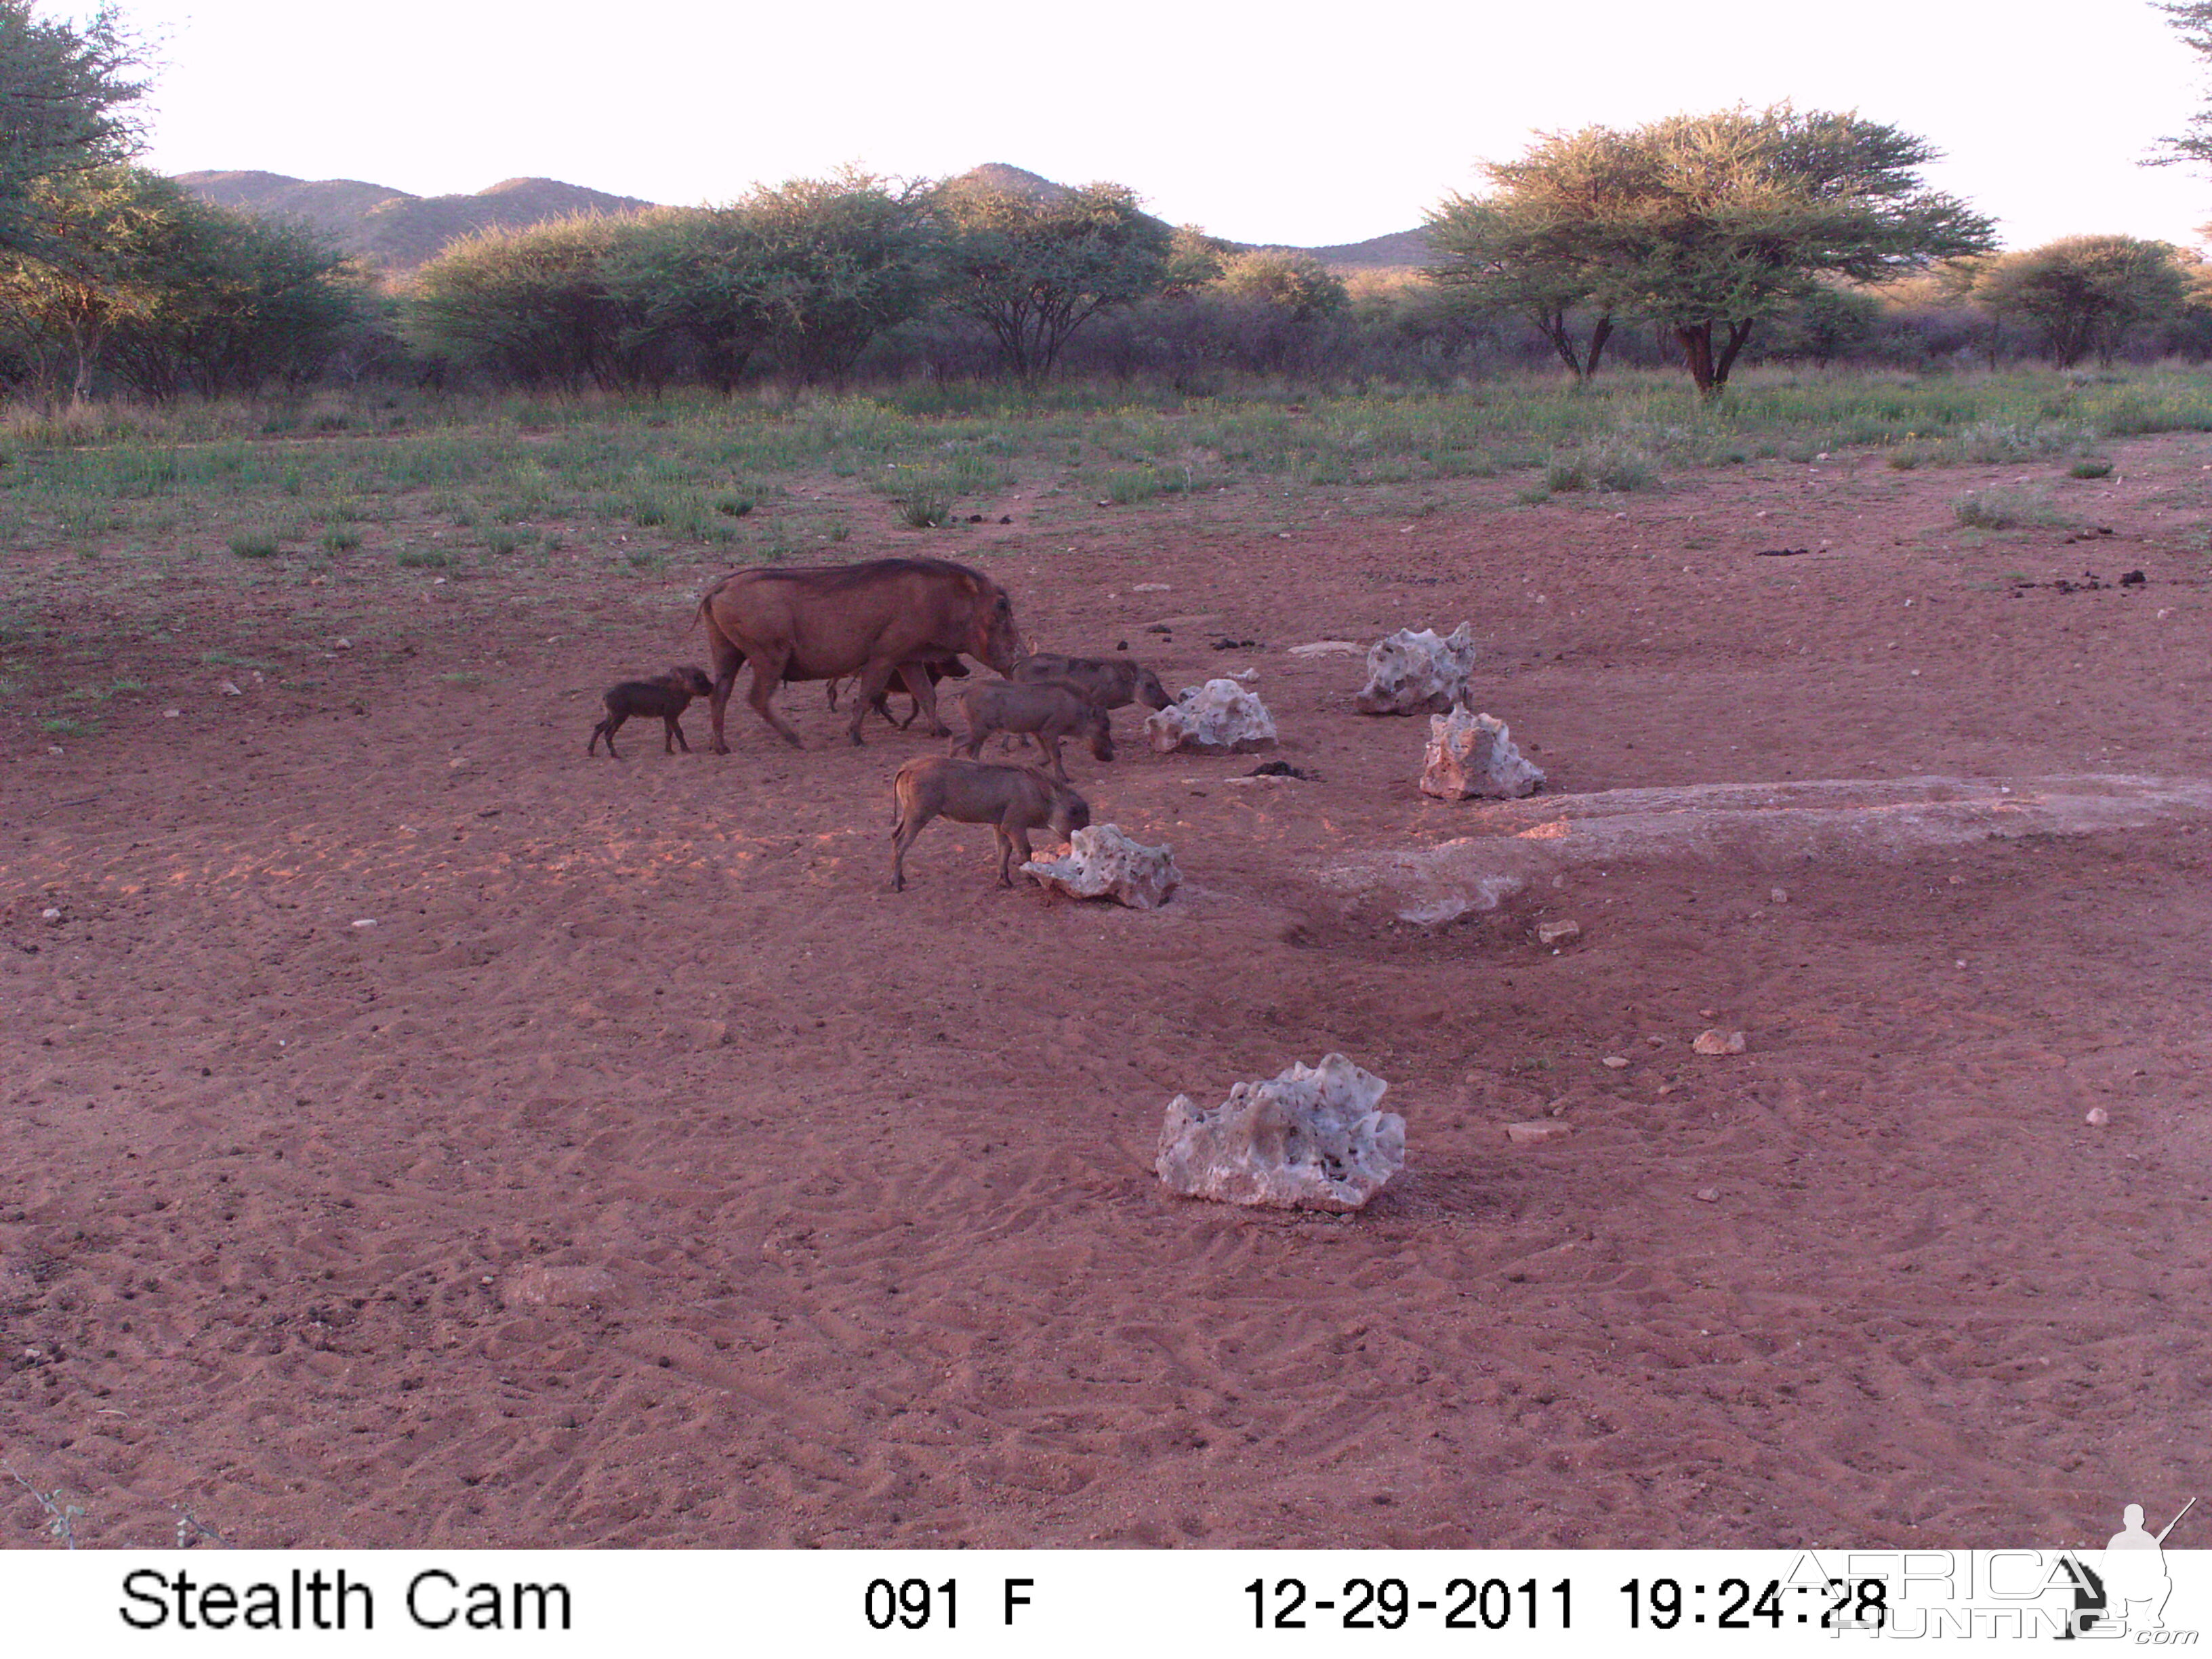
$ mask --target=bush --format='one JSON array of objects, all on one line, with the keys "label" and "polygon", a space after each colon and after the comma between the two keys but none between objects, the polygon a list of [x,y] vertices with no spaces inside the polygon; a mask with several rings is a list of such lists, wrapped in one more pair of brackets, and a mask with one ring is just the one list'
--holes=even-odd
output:
[{"label": "bush", "polygon": [[623,277],[624,256],[666,217],[642,221],[580,217],[516,232],[485,232],[452,244],[417,274],[410,308],[411,327],[428,349],[524,386],[623,391],[661,384],[667,377],[665,331],[655,329],[647,301]]},{"label": "bush", "polygon": [[911,528],[924,529],[945,526],[953,521],[953,509],[951,501],[932,493],[916,493],[901,498],[897,504],[898,515],[901,522]]},{"label": "bush", "polygon": [[2067,522],[2047,501],[2040,497],[2017,491],[1988,491],[1970,494],[1954,504],[1954,516],[1962,526],[1999,531],[2025,527],[2059,527]]},{"label": "bush", "polygon": [[2076,462],[2069,469],[2068,477],[2082,480],[2099,479],[2108,476],[2114,471],[2114,463],[2108,459],[2086,459]]},{"label": "bush", "polygon": [[241,558],[264,559],[275,556],[279,550],[276,538],[264,532],[240,532],[230,536],[228,544],[230,552]]}]

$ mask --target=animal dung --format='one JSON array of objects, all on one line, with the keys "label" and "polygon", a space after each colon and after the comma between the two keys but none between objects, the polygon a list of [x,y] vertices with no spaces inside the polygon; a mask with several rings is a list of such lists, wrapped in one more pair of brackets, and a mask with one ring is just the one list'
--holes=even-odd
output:
[{"label": "animal dung", "polygon": [[1024,871],[1042,883],[1079,899],[1104,898],[1136,909],[1157,909],[1173,894],[1182,880],[1170,845],[1147,846],[1131,838],[1110,822],[1073,831],[1066,851],[1059,856],[1035,858],[1022,866]]},{"label": "animal dung", "polygon": [[1516,799],[1533,794],[1545,783],[1545,774],[1521,755],[1511,741],[1508,726],[1493,716],[1460,708],[1431,717],[1431,732],[1419,786],[1421,793],[1440,799],[1454,801],[1472,799]]},{"label": "animal dung", "polygon": [[1146,718],[1147,741],[1154,750],[1165,754],[1181,750],[1203,753],[1248,752],[1273,745],[1277,740],[1276,725],[1263,702],[1255,694],[1230,678],[1215,678],[1200,687],[1185,688],[1174,703]]},{"label": "animal dung", "polygon": [[1154,1169],[1161,1181],[1179,1194],[1248,1206],[1347,1212],[1362,1208],[1404,1165],[1405,1125],[1401,1116],[1377,1109],[1389,1085],[1334,1052],[1311,1067],[1295,1062],[1271,1080],[1237,1082],[1220,1107],[1204,1109],[1180,1094],[1167,1107]]},{"label": "animal dung", "polygon": [[1472,701],[1470,681],[1476,648],[1470,625],[1463,621],[1449,637],[1440,637],[1431,629],[1402,629],[1377,641],[1367,653],[1369,680],[1354,701],[1361,714],[1407,715],[1419,712],[1441,713]]}]

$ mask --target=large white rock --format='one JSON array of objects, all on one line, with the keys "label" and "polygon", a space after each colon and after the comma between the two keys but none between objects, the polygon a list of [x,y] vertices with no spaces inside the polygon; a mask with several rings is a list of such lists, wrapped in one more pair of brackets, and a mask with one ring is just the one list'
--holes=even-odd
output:
[{"label": "large white rock", "polygon": [[1205,752],[1248,752],[1275,744],[1278,736],[1273,718],[1257,695],[1231,679],[1216,678],[1201,687],[1185,688],[1174,704],[1149,716],[1146,722],[1148,743],[1157,751],[1165,753],[1181,750]]},{"label": "large white rock", "polygon": [[1218,1108],[1200,1109],[1187,1096],[1176,1096],[1166,1110],[1155,1167],[1163,1183],[1181,1194],[1242,1205],[1346,1212],[1360,1209],[1404,1165],[1404,1119],[1376,1109],[1389,1085],[1338,1054],[1329,1054],[1314,1068],[1296,1062],[1273,1079],[1236,1083]]},{"label": "large white rock", "polygon": [[1455,708],[1449,714],[1432,715],[1425,764],[1418,786],[1422,793],[1447,801],[1473,799],[1516,799],[1533,794],[1545,781],[1545,773],[1520,755],[1511,742],[1508,726],[1491,715]]},{"label": "large white rock", "polygon": [[1109,898],[1130,908],[1152,910],[1164,904],[1181,883],[1171,846],[1150,846],[1136,842],[1110,822],[1073,831],[1065,855],[1035,858],[1023,866],[1026,873],[1077,898]]},{"label": "large white rock", "polygon": [[1470,683],[1476,648],[1470,625],[1464,622],[1447,638],[1440,638],[1433,629],[1402,629],[1377,641],[1368,652],[1369,681],[1355,699],[1358,711],[1368,714],[1409,714],[1422,711],[1441,713],[1474,700]]}]

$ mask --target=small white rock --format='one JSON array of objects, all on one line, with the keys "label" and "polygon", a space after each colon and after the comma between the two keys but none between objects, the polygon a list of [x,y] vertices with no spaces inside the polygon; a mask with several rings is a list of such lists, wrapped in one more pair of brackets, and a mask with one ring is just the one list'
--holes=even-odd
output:
[{"label": "small white rock", "polygon": [[1259,697],[1231,678],[1214,678],[1201,687],[1187,688],[1174,704],[1149,716],[1146,722],[1148,744],[1157,752],[1168,753],[1181,749],[1201,753],[1245,752],[1275,745],[1278,734],[1271,715]]},{"label": "small white rock", "polygon": [[174,719],[181,716],[181,708],[165,708],[162,712],[162,717],[166,719]]},{"label": "small white rock", "polygon": [[358,929],[373,928],[378,925],[377,920],[365,918],[354,921],[350,925],[355,928]]},{"label": "small white rock", "polygon": [[1607,1055],[1601,1060],[1601,1065],[1610,1070],[1620,1070],[1626,1069],[1632,1062],[1627,1057],[1618,1055]]},{"label": "small white rock", "polygon": [[1543,771],[1524,758],[1512,742],[1506,723],[1486,713],[1474,713],[1462,707],[1430,717],[1430,735],[1417,787],[1423,794],[1451,802],[1473,799],[1518,799],[1534,793],[1547,781]]},{"label": "small white rock", "polygon": [[1721,1195],[1717,1188],[1707,1187],[1698,1189],[1694,1195],[1698,1201],[1708,1203],[1717,1202]]},{"label": "small white rock", "polygon": [[51,924],[58,924],[62,919],[62,913],[59,908],[53,907],[47,907],[41,911],[41,919]]},{"label": "small white rock", "polygon": [[240,688],[232,682],[227,679],[219,683],[218,689],[221,694],[232,696],[243,696]]},{"label": "small white rock", "polygon": [[1510,1141],[1515,1144],[1539,1144],[1572,1133],[1572,1126],[1566,1122],[1553,1120],[1509,1123],[1504,1127]]},{"label": "small white rock", "polygon": [[1540,924],[1537,929],[1538,942],[1544,947],[1554,948],[1578,939],[1582,932],[1579,923],[1570,919]]},{"label": "small white rock", "polygon": [[1355,708],[1366,714],[1440,714],[1473,701],[1471,678],[1477,647],[1468,623],[1462,622],[1449,637],[1441,637],[1432,629],[1401,629],[1376,642],[1368,653],[1369,681],[1355,696]]},{"label": "small white rock", "polygon": [[1133,592],[1164,592],[1172,591],[1169,584],[1156,582],[1141,582],[1133,585],[1130,591]]},{"label": "small white rock", "polygon": [[1717,1028],[1710,1028],[1699,1034],[1692,1042],[1693,1051],[1701,1055],[1716,1056],[1745,1054],[1747,1045],[1747,1033],[1740,1030],[1724,1032]]},{"label": "small white rock", "polygon": [[2105,1127],[2110,1123],[2110,1115],[2107,1110],[2101,1107],[2091,1108],[2085,1115],[2085,1122],[2094,1127]]}]

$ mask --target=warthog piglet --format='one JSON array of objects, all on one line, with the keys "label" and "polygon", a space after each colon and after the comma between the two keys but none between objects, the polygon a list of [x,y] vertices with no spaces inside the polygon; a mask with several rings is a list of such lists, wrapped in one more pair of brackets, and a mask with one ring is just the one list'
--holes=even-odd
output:
[{"label": "warthog piglet", "polygon": [[957,822],[993,824],[1000,851],[999,885],[1008,888],[1016,853],[1024,863],[1031,857],[1030,831],[1046,828],[1062,839],[1090,825],[1090,808],[1081,796],[1036,768],[988,764],[949,758],[921,757],[907,762],[895,776],[894,890],[902,890],[904,854],[929,821],[939,816]]},{"label": "warthog piglet", "polygon": [[1072,685],[1054,683],[1022,684],[1001,681],[986,684],[963,692],[958,700],[969,727],[965,738],[956,740],[950,753],[957,754],[963,747],[970,758],[975,757],[987,737],[994,732],[1034,733],[1057,777],[1068,781],[1060,744],[1066,737],[1085,738],[1095,759],[1109,763],[1115,757],[1106,710]]},{"label": "warthog piglet", "polygon": [[660,717],[665,722],[664,751],[672,754],[676,744],[690,753],[678,721],[691,700],[710,696],[714,684],[700,667],[680,665],[653,679],[618,683],[603,696],[607,714],[594,728],[586,751],[592,755],[601,736],[606,739],[610,757],[619,758],[614,744],[614,733],[631,717]]},{"label": "warthog piglet", "polygon": [[1060,653],[1033,652],[1016,664],[1008,678],[1024,683],[1060,681],[1068,683],[1109,710],[1138,702],[1154,710],[1167,708],[1173,701],[1154,672],[1131,659],[1066,656]]},{"label": "warthog piglet", "polygon": [[[956,658],[902,664],[894,677],[894,683],[875,698],[872,708],[887,722],[904,730],[910,726],[921,711],[923,698],[913,688],[913,676],[925,673],[931,687],[947,677],[966,678],[969,672],[965,664]],[[903,690],[909,699],[910,708],[903,721],[894,719],[890,708],[888,696],[893,689]],[[833,710],[836,709],[840,688],[846,681],[835,678],[827,683],[827,705]],[[940,726],[935,735],[944,735],[946,729]]]}]

